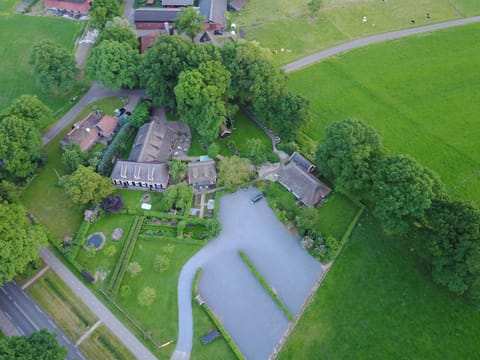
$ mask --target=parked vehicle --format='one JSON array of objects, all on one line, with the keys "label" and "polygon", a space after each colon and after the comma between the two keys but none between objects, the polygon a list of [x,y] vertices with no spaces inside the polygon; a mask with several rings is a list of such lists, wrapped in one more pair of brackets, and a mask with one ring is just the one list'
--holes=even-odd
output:
[{"label": "parked vehicle", "polygon": [[223,31],[219,30],[214,30],[214,35],[223,35]]},{"label": "parked vehicle", "polygon": [[255,204],[256,203],[262,199],[263,199],[264,195],[262,193],[258,193],[260,194],[257,194],[251,197],[250,202],[251,204]]}]

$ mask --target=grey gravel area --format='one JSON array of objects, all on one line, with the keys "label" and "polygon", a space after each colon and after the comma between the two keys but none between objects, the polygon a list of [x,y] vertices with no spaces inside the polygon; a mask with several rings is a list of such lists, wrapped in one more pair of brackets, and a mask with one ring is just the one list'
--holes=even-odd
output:
[{"label": "grey gravel area", "polygon": [[244,250],[262,275],[275,290],[291,313],[296,314],[310,292],[317,279],[321,276],[323,269],[321,264],[309,256],[300,246],[298,242],[277,219],[264,198],[252,206],[249,199],[259,191],[253,187],[247,190],[240,190],[233,194],[222,196],[219,205],[219,219],[222,224],[222,231],[219,237],[212,240],[185,265],[181,272],[178,285],[179,301],[179,336],[176,349],[177,353],[189,353],[191,349],[191,338],[193,332],[191,314],[191,284],[198,266],[203,268],[199,283],[199,292],[243,353],[249,359],[267,359],[283,336],[289,324],[289,320],[265,290],[239,255],[239,250]]}]

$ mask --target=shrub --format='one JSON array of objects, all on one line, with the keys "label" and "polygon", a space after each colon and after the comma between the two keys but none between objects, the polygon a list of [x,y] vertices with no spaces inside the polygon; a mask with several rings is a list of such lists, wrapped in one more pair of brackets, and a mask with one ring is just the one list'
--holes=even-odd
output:
[{"label": "shrub", "polygon": [[116,247],[113,245],[111,245],[105,249],[105,254],[107,257],[111,257],[115,256],[115,255],[117,251]]},{"label": "shrub", "polygon": [[171,244],[169,244],[167,245],[162,248],[162,251],[166,254],[172,254],[175,249],[175,245]]},{"label": "shrub", "polygon": [[153,266],[155,271],[160,272],[164,272],[168,270],[170,263],[170,262],[169,258],[165,255],[156,255],[154,261]]},{"label": "shrub", "polygon": [[155,299],[156,297],[156,290],[150,287],[146,287],[138,294],[137,298],[137,302],[138,302],[140,306],[142,306],[146,307],[151,305]]},{"label": "shrub", "polygon": [[129,264],[127,268],[127,271],[132,278],[138,276],[143,270],[141,266],[138,262],[133,262]]},{"label": "shrub", "polygon": [[102,202],[102,208],[107,214],[110,213],[118,213],[122,208],[124,204],[124,202],[121,196],[117,195],[113,196],[109,196],[105,198]]},{"label": "shrub", "polygon": [[127,285],[122,285],[121,289],[120,290],[120,296],[125,298],[126,297],[130,296],[132,292],[131,288]]},{"label": "shrub", "polygon": [[186,225],[186,221],[182,220],[183,221],[178,222],[177,229],[177,238],[182,240],[184,231]]}]

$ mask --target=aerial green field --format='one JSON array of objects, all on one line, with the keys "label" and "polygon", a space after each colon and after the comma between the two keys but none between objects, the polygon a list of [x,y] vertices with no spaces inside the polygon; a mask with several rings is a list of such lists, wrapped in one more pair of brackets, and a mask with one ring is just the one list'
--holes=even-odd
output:
[{"label": "aerial green field", "polygon": [[410,154],[424,165],[438,172],[450,193],[456,198],[480,202],[480,154],[478,150],[480,101],[480,79],[478,72],[480,61],[480,25],[476,24],[393,41],[358,49],[327,60],[303,70],[291,74],[290,89],[303,94],[311,99],[313,120],[303,130],[301,143],[306,152],[313,152],[324,133],[325,127],[332,122],[348,118],[359,118],[369,123],[382,133],[384,144],[391,154]]},{"label": "aerial green field", "polygon": [[360,221],[349,242],[332,268],[279,356],[279,360],[292,359],[424,359],[470,359],[480,353],[480,313],[478,308],[433,283],[429,270],[418,257],[417,248],[412,240],[399,237],[385,236],[377,222],[367,215]]},{"label": "aerial green field", "polygon": [[78,90],[76,86],[71,92],[55,98],[50,94],[41,90],[32,74],[29,62],[32,46],[44,39],[48,39],[58,42],[66,48],[73,51],[75,38],[80,35],[86,23],[53,17],[41,17],[7,13],[6,11],[12,8],[14,1],[0,1],[0,80],[2,87],[0,97],[0,109],[9,105],[12,100],[23,94],[35,94],[47,105],[51,108],[54,112],[63,107]]},{"label": "aerial green field", "polygon": [[[311,16],[307,6],[308,0],[248,0],[245,8],[239,12],[231,14],[231,22],[236,23],[238,28],[245,32],[247,39],[259,41],[262,46],[277,50],[276,58],[280,64],[285,64],[304,56],[340,43],[369,35],[445,21],[480,14],[480,2],[473,0],[358,0],[323,0],[319,13],[315,17]],[[426,12],[430,15],[430,19],[426,19]],[[365,15],[366,21],[362,22]],[[282,47],[285,51],[281,52]]]}]

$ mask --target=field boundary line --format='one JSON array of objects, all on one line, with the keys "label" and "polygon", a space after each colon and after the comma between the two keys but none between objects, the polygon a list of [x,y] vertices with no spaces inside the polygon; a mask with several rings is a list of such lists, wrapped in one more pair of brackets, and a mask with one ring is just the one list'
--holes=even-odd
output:
[{"label": "field boundary line", "polygon": [[31,278],[24,284],[21,287],[22,290],[24,290],[32,284],[46,272],[50,267],[48,264],[47,265],[43,267],[40,271]]},{"label": "field boundary line", "polygon": [[102,324],[102,320],[99,320],[93,325],[79,338],[75,344],[76,347],[78,347],[83,341],[87,339],[94,330],[101,324]]}]

